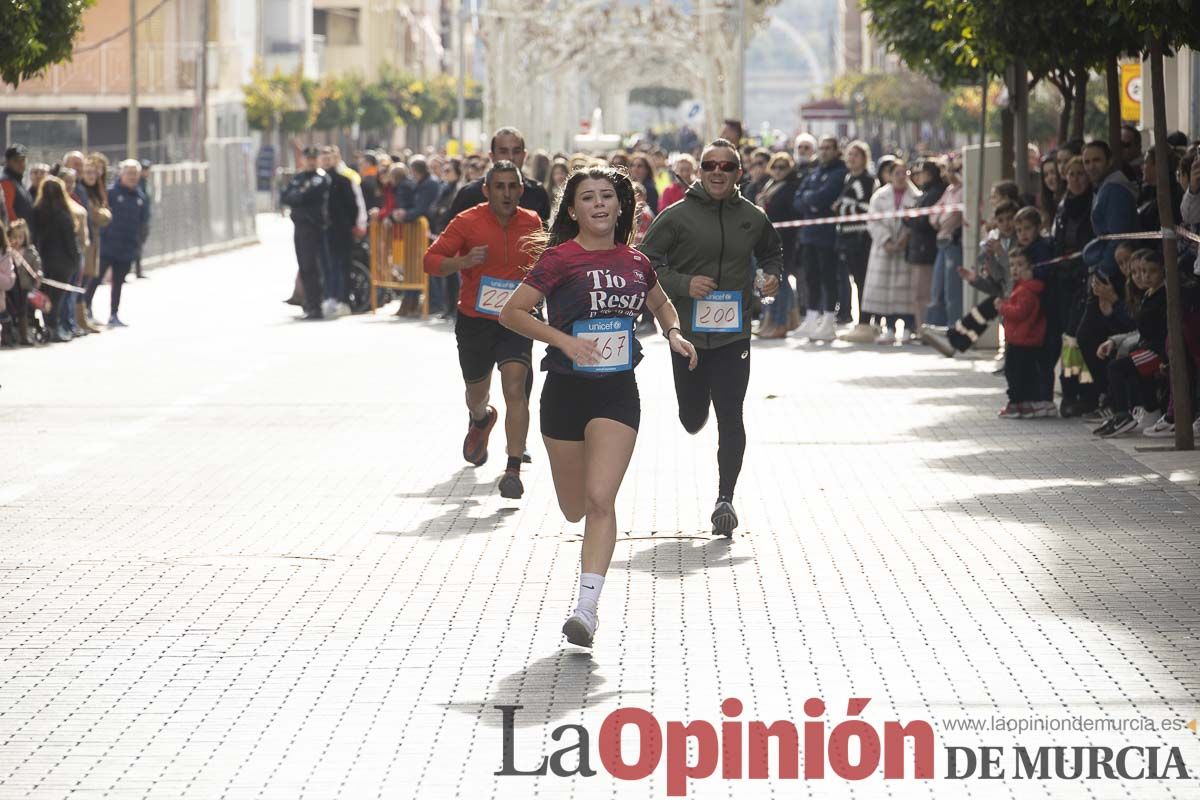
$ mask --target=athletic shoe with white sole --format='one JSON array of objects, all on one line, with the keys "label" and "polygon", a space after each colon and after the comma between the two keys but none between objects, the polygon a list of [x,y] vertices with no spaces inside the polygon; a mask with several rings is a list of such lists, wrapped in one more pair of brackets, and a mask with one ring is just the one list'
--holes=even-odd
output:
[{"label": "athletic shoe with white sole", "polygon": [[718,499],[711,517],[711,521],[713,525],[713,533],[732,538],[733,530],[738,526],[738,518],[735,510],[730,502]]},{"label": "athletic shoe with white sole", "polygon": [[818,325],[809,338],[814,341],[831,341],[836,338],[836,330],[837,324],[835,312],[825,312],[821,317]]},{"label": "athletic shoe with white sole", "polygon": [[1052,418],[1058,416],[1058,411],[1052,401],[1039,401],[1032,404],[1032,412],[1031,416],[1034,418]]},{"label": "athletic shoe with white sole", "polygon": [[577,609],[563,625],[562,632],[569,643],[578,646],[588,648],[592,647],[595,633],[599,625],[599,618],[596,614],[593,620],[589,620],[586,614],[580,613]]},{"label": "athletic shoe with white sole", "polygon": [[1156,410],[1148,410],[1139,406],[1133,409],[1132,416],[1136,419],[1138,423],[1134,432],[1143,432],[1153,426],[1158,419],[1162,416],[1160,411]]},{"label": "athletic shoe with white sole", "polygon": [[816,331],[820,323],[820,314],[813,310],[808,310],[802,323],[796,331],[796,336],[800,338],[811,338]]},{"label": "athletic shoe with white sole", "polygon": [[1142,431],[1143,435],[1150,438],[1164,438],[1173,437],[1175,432],[1175,422],[1168,420],[1164,414],[1152,425],[1146,428]]},{"label": "athletic shoe with white sole", "polygon": [[951,358],[955,356],[957,351],[954,347],[941,331],[929,325],[922,325],[919,331],[919,337],[922,343],[934,349],[946,357]]}]

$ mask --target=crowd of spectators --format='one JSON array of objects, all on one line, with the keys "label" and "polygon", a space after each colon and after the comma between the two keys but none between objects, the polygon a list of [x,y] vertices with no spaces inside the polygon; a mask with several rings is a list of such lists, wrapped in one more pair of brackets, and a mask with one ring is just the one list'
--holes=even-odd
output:
[{"label": "crowd of spectators", "polygon": [[[1101,436],[1173,434],[1173,407],[1168,396],[1165,307],[1162,289],[1163,260],[1160,241],[1095,240],[1097,236],[1159,230],[1154,150],[1144,148],[1139,130],[1125,126],[1117,154],[1104,141],[1070,141],[1044,154],[1030,148],[1031,192],[1023,196],[1012,180],[990,186],[975,267],[963,267],[963,174],[959,154],[873,154],[867,142],[803,134],[765,146],[747,141],[732,121],[721,134],[742,143],[742,196],[761,207],[778,226],[784,243],[786,277],[774,303],[762,307],[755,334],[763,339],[840,340],[854,345],[893,346],[929,345],[950,356],[970,348],[992,323],[1003,331],[999,373],[1009,380],[1009,402],[999,414],[1012,419],[1087,416]],[[425,215],[435,235],[459,211],[483,200],[479,182],[492,160],[512,160],[524,170],[526,190],[522,205],[548,217],[571,171],[598,160],[627,169],[637,185],[642,229],[662,209],[680,200],[697,175],[698,139],[690,151],[669,153],[652,141],[606,154],[526,151],[518,132],[502,128],[488,152],[457,158],[430,150],[422,154],[366,152],[358,158],[369,216],[408,220]],[[1169,151],[1175,218],[1194,228],[1200,221],[1200,162],[1185,135],[1172,134]],[[1194,243],[1180,239],[1188,353],[1200,353]],[[436,312],[452,317],[456,288],[435,277],[430,293]],[[932,208],[919,216],[837,222],[847,215]],[[417,314],[417,297],[403,297],[398,314]],[[977,305],[964,310],[964,293]]]},{"label": "crowd of spectators", "polygon": [[103,330],[92,314],[93,297],[107,277],[111,283],[109,312],[105,324],[109,329],[126,326],[119,314],[123,283],[131,271],[142,278],[141,253],[149,231],[150,205],[147,191],[150,163],[129,159],[117,164],[110,181],[110,163],[102,153],[67,152],[56,164],[28,163],[28,148],[14,143],[6,148],[0,186],[0,347],[31,347],[50,342],[62,343]]}]

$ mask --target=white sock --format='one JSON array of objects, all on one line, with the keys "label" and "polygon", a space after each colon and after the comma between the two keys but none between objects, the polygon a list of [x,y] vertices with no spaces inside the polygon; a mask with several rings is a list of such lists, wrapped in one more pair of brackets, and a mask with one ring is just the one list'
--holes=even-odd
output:
[{"label": "white sock", "polygon": [[596,616],[599,597],[605,580],[604,576],[592,573],[582,573],[580,577],[579,596],[576,608],[576,612],[585,612],[593,622]]}]

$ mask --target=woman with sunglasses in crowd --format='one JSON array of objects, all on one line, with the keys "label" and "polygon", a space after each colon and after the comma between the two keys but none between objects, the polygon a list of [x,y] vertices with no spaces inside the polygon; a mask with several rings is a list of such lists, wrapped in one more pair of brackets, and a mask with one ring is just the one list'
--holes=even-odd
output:
[{"label": "woman with sunglasses in crowd", "polygon": [[699,351],[699,366],[693,371],[681,355],[672,356],[680,422],[689,433],[696,434],[706,425],[711,405],[718,420],[718,496],[711,516],[714,532],[730,537],[739,521],[732,502],[746,447],[743,406],[750,375],[750,301],[756,282],[755,265],[765,273],[759,290],[767,297],[776,294],[783,265],[783,251],[780,237],[763,210],[743,198],[737,187],[742,173],[739,153],[731,141],[718,138],[703,149],[699,181],[688,190],[683,200],[662,211],[652,223],[640,247],[655,265],[661,285],[680,313],[682,333]]},{"label": "woman with sunglasses in crowd", "polygon": [[[542,368],[548,372],[541,398],[540,423],[560,507],[569,522],[585,521],[578,603],[562,629],[569,643],[590,648],[598,625],[598,602],[616,541],[615,501],[633,452],[640,420],[640,401],[634,369],[643,356],[633,328],[643,308],[651,309],[666,334],[673,354],[689,370],[698,362],[695,347],[681,335],[679,316],[658,282],[649,259],[629,246],[636,231],[634,188],[626,172],[603,166],[576,171],[568,180],[548,233],[536,232],[525,239],[537,263],[507,301],[499,322],[523,337],[549,344]],[[532,312],[546,298],[548,322],[541,322]]]}]

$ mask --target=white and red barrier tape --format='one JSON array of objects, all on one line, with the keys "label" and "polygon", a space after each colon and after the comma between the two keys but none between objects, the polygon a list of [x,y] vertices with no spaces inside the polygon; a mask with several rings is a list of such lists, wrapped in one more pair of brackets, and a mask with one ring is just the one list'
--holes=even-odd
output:
[{"label": "white and red barrier tape", "polygon": [[44,277],[40,278],[40,283],[46,285],[63,290],[80,294],[84,294],[86,291],[85,289],[71,284],[58,281]]},{"label": "white and red barrier tape", "polygon": [[811,219],[782,221],[773,223],[774,228],[802,227],[827,224],[865,222],[889,219],[897,219],[916,218],[942,212],[964,211],[965,206],[962,202],[918,208],[902,209],[885,212],[874,212],[817,218]]},{"label": "white and red barrier tape", "polygon": [[[1173,229],[1164,228],[1159,231],[1133,232],[1097,236],[1092,241],[1158,240],[1171,237],[1180,237],[1200,244],[1200,235],[1181,226],[1177,226]],[[1074,260],[1082,257],[1084,252],[1080,251],[1033,264],[1032,267],[1046,266]]]}]

